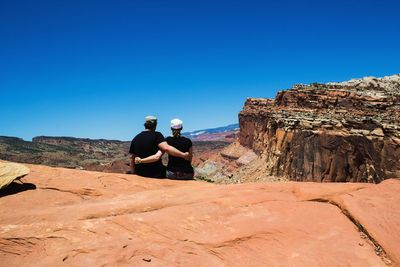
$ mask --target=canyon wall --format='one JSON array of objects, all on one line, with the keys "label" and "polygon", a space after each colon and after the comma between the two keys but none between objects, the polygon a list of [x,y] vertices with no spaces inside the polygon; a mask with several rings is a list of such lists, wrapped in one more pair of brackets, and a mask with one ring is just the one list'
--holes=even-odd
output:
[{"label": "canyon wall", "polygon": [[264,99],[248,98],[239,116],[240,131],[239,136],[239,141],[241,145],[252,149],[262,157],[267,167],[267,175],[283,176],[296,181],[343,182],[372,182],[377,183],[387,178],[400,177],[400,74],[381,78],[367,78],[340,83],[297,85],[290,89],[279,92],[275,99]]}]

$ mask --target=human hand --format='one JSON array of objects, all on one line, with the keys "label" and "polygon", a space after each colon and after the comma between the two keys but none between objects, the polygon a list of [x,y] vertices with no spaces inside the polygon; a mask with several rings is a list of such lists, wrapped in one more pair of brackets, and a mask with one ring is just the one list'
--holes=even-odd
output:
[{"label": "human hand", "polygon": [[184,155],[184,159],[188,161],[191,161],[192,157],[192,156],[189,152],[185,152]]},{"label": "human hand", "polygon": [[139,157],[135,157],[135,164],[140,164],[141,162],[141,158]]}]

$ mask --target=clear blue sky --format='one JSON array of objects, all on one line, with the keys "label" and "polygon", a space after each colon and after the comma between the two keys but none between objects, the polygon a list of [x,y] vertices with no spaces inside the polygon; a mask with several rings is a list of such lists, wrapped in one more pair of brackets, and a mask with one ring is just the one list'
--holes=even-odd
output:
[{"label": "clear blue sky", "polygon": [[340,81],[368,75],[383,76],[400,72],[400,0],[386,0],[268,1],[150,1],[126,1],[44,0],[36,1],[0,0],[0,135],[15,136],[29,139],[38,135],[69,136],[128,140],[142,129],[143,117],[149,113],[159,117],[159,129],[165,134],[169,133],[168,121],[175,117],[183,118],[187,131],[226,125],[237,122],[237,114],[241,109],[246,97],[273,97],[278,90],[289,88],[293,83]]}]

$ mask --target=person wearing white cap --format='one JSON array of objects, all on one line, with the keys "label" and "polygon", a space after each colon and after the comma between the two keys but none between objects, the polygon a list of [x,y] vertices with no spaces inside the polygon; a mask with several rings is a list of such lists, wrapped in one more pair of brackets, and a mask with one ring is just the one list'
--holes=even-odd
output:
[{"label": "person wearing white cap", "polygon": [[[188,161],[181,158],[176,157],[172,155],[169,155],[168,158],[167,172],[166,173],[167,178],[174,179],[186,180],[193,179],[194,173],[193,167],[191,165],[191,161]],[[183,152],[188,152],[192,157],[193,153],[192,141],[189,139],[180,135],[183,128],[183,121],[177,118],[172,120],[171,119],[171,124],[172,136],[166,138],[166,142],[170,145],[174,147]]]},{"label": "person wearing white cap", "polygon": [[[146,116],[144,126],[146,129],[134,137],[131,143],[129,152],[131,155],[131,169],[128,173],[135,173],[142,176],[157,178],[165,178],[165,167],[161,161],[161,155],[165,152],[172,156],[185,160],[190,160],[191,156],[189,152],[182,152],[167,143],[161,133],[156,131],[157,123],[157,118],[153,116]],[[141,160],[142,157],[145,160]]]}]

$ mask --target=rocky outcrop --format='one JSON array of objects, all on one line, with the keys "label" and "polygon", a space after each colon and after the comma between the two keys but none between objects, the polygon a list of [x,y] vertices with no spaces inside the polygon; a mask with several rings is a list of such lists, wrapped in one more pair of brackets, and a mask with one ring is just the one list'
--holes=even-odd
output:
[{"label": "rocky outcrop", "polygon": [[23,165],[15,163],[1,162],[0,163],[0,190],[1,190],[6,187],[13,182],[13,181],[21,178],[29,173],[29,169]]},{"label": "rocky outcrop", "polygon": [[400,201],[400,180],[387,180],[378,185],[349,183],[345,184],[297,183],[252,183],[236,185],[216,185],[202,182],[144,178],[132,175],[114,174],[29,165],[30,174],[21,179],[26,184],[36,185],[28,190],[16,190],[0,197],[0,266],[213,266],[400,266],[400,260],[400,213],[397,205]]},{"label": "rocky outcrop", "polygon": [[257,174],[252,171],[256,168],[251,168],[254,164],[254,162],[259,162],[258,157],[251,149],[241,146],[237,141],[220,150],[214,150],[201,161],[194,164],[195,168],[195,179],[208,181],[209,182],[225,184],[261,181],[272,181],[277,179],[266,179],[257,175],[260,172],[257,166]]},{"label": "rocky outcrop", "polygon": [[380,182],[385,179],[400,176],[400,75],[395,75],[382,78],[366,78],[340,83],[296,85],[291,89],[278,92],[276,99],[262,99],[248,98],[239,116],[240,129],[239,140],[241,145],[253,149],[264,160],[266,167],[266,175],[283,176],[295,181],[354,182]]}]

